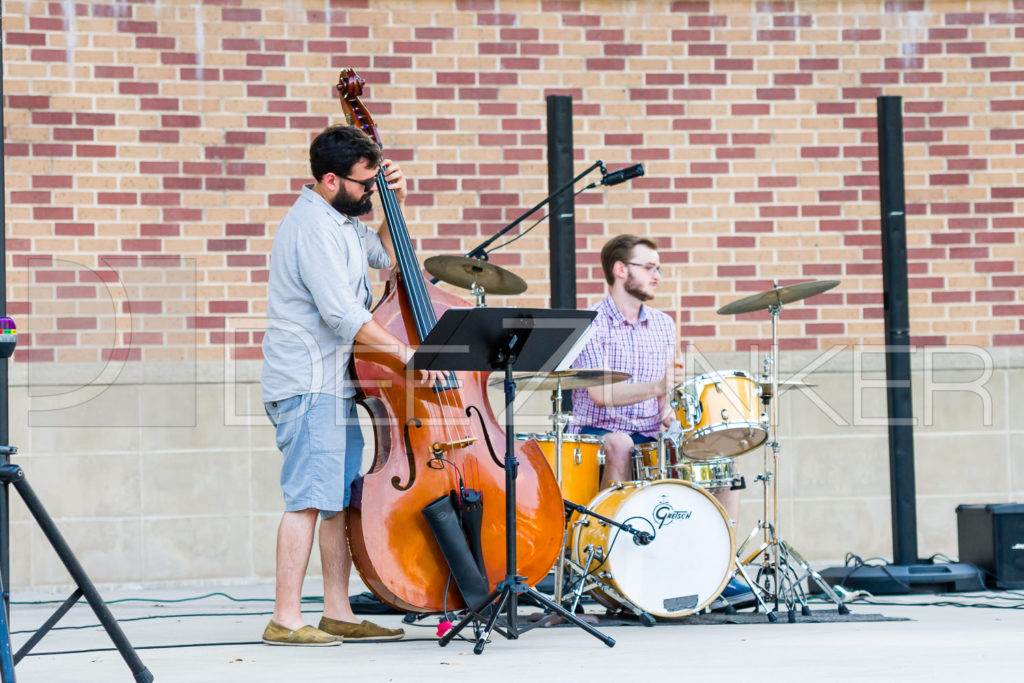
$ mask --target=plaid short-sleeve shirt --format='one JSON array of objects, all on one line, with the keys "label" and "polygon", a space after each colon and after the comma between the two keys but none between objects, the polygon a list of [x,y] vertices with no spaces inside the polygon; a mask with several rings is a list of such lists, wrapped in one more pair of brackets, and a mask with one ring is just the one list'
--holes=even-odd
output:
[{"label": "plaid short-sleeve shirt", "polygon": [[[629,382],[650,382],[663,377],[667,366],[674,356],[676,347],[675,325],[671,317],[646,305],[642,306],[635,326],[625,319],[609,295],[594,307],[598,314],[592,323],[595,333],[573,364],[575,368],[606,369],[630,373]],[[572,394],[574,415],[567,432],[578,433],[580,428],[587,426],[619,432],[637,433],[655,437],[660,429],[658,398],[652,398],[635,404],[620,406],[597,406],[586,389],[575,389]]]}]

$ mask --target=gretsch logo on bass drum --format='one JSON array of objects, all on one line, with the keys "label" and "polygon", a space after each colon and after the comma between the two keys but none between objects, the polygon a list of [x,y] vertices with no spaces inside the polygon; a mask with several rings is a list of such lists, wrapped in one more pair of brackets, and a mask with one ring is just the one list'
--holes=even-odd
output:
[{"label": "gretsch logo on bass drum", "polygon": [[653,509],[652,515],[656,522],[656,528],[660,528],[677,520],[684,520],[689,519],[692,515],[692,510],[676,510],[668,500],[666,496],[663,495]]}]

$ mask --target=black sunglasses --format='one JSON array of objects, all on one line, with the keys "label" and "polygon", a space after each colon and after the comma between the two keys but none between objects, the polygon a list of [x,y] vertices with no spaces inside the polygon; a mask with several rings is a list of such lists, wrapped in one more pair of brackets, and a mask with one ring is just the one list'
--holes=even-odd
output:
[{"label": "black sunglasses", "polygon": [[357,184],[362,185],[365,193],[369,193],[373,190],[377,180],[376,176],[364,181],[359,180],[346,176],[338,175],[339,178],[350,181]]}]

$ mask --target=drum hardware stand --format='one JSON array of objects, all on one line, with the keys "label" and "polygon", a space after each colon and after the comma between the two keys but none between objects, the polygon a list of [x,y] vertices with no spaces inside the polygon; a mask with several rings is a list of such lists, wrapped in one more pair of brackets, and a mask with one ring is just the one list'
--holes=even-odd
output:
[{"label": "drum hardware stand", "polygon": [[[552,406],[552,424],[554,432],[554,473],[561,492],[563,483],[562,456],[563,433],[571,418],[571,415],[563,412],[563,402],[560,378],[551,394]],[[565,553],[568,540],[568,524],[563,530],[562,541],[554,570],[554,588],[553,601],[559,605],[563,605],[563,585],[565,578]],[[575,603],[572,610],[575,611]]]},{"label": "drum hardware stand", "polygon": [[485,297],[486,293],[484,288],[478,285],[475,279],[470,289],[470,293],[476,299],[475,306],[478,307],[486,307]]},{"label": "drum hardware stand", "polygon": [[[579,580],[573,592],[573,600],[569,610],[575,612],[583,592],[587,592],[599,587],[603,591],[611,594],[623,604],[627,605],[633,613],[644,626],[654,626],[655,618],[649,613],[641,608],[610,586],[600,581],[601,576],[591,576],[590,569],[598,549],[590,546],[587,550],[587,562],[585,567],[566,559],[566,565],[580,576]],[[584,506],[572,502],[568,500],[563,500],[566,510],[575,512],[583,516],[593,517],[602,523],[614,527],[631,535],[635,544],[640,545],[648,545],[653,540],[653,536],[648,532],[638,530],[627,524],[621,523],[595,512]],[[589,524],[589,521],[580,519],[576,524]]]},{"label": "drum hardware stand", "polygon": [[[774,609],[778,610],[781,602],[786,603],[788,622],[795,622],[795,605],[799,604],[803,615],[808,616],[810,612],[804,591],[800,584],[805,577],[815,582],[826,597],[835,603],[839,614],[848,614],[849,610],[842,600],[822,578],[785,539],[778,534],[780,441],[779,436],[778,368],[779,348],[777,325],[782,308],[781,299],[768,305],[771,321],[771,355],[764,361],[765,373],[770,369],[772,389],[770,395],[761,399],[769,408],[771,440],[765,443],[764,456],[764,474],[756,478],[762,482],[765,514],[737,552],[737,569],[748,565],[763,553],[763,563],[757,574],[758,579],[764,579],[766,592],[774,602]],[[741,560],[742,551],[759,530],[764,531],[764,540],[753,554]],[[772,521],[768,521],[768,487],[772,487]],[[790,559],[795,561],[804,574],[799,574]],[[770,449],[772,457],[770,464],[768,454]],[[779,289],[777,282],[773,282],[775,289]]]},{"label": "drum hardware stand", "polygon": [[[481,604],[468,606],[467,614],[437,642],[443,648],[471,622],[486,621],[473,648],[474,654],[481,654],[503,610],[507,618],[504,631],[497,630],[506,639],[513,640],[539,624],[524,626],[519,624],[518,605],[521,595],[564,617],[611,648],[615,641],[537,591],[517,571],[516,480],[519,463],[515,453],[514,404],[516,387],[512,368],[539,372],[551,359],[553,349],[566,348],[579,338],[597,313],[590,311],[477,307],[447,310],[428,334],[406,367],[417,370],[472,371],[503,370],[505,402],[505,508],[506,576]],[[485,616],[486,607],[491,607],[489,616]]]}]

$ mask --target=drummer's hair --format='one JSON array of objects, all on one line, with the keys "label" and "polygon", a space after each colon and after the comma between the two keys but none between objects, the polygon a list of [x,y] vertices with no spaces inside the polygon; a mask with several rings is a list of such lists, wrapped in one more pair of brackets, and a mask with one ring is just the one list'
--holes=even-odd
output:
[{"label": "drummer's hair", "polygon": [[614,284],[613,266],[617,262],[627,263],[631,260],[633,251],[638,244],[657,251],[659,247],[652,239],[629,234],[622,234],[614,237],[605,244],[601,251],[601,264],[608,285]]},{"label": "drummer's hair", "polygon": [[328,173],[333,173],[339,176],[348,176],[359,161],[365,160],[370,169],[378,168],[381,161],[380,149],[374,141],[360,129],[343,124],[329,127],[316,136],[310,147],[310,164],[312,176],[319,182]]}]

